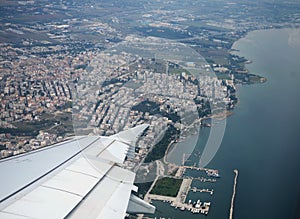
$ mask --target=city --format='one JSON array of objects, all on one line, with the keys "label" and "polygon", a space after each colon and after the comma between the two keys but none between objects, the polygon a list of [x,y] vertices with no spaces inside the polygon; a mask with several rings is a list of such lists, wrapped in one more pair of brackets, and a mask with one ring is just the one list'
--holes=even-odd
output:
[{"label": "city", "polygon": [[[0,12],[0,119],[0,158],[7,158],[69,140],[76,136],[90,135],[95,136],[109,136],[142,124],[150,124],[135,146],[127,154],[123,167],[137,173],[137,180],[147,181],[137,195],[151,201],[150,191],[155,184],[149,183],[158,180],[158,176],[169,177],[182,167],[187,165],[184,153],[180,165],[171,164],[167,157],[173,146],[186,140],[213,126],[211,119],[224,120],[235,113],[240,101],[238,90],[241,86],[255,85],[268,86],[267,68],[257,71],[249,68],[256,60],[240,54],[240,50],[235,48],[235,43],[254,31],[290,29],[297,29],[300,25],[299,2],[291,0],[279,2],[237,0],[229,1],[215,1],[205,0],[197,2],[185,1],[97,1],[91,0],[76,2],[70,0],[56,1],[20,1],[8,0],[1,3]],[[188,191],[199,188],[190,182]],[[187,181],[184,174],[177,177]],[[196,160],[188,164],[196,167]],[[184,206],[188,206],[186,199],[183,200]],[[257,114],[265,110],[257,110]]]}]

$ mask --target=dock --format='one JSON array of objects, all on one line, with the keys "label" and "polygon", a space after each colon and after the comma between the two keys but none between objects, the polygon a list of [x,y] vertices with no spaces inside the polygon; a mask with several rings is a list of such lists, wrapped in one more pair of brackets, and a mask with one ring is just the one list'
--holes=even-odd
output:
[{"label": "dock", "polygon": [[[216,179],[207,178],[201,177],[194,177],[196,178],[192,178],[190,179],[197,180],[198,180],[202,182],[212,182],[212,183],[216,182]],[[184,177],[187,178],[189,179],[189,177]]]},{"label": "dock", "polygon": [[191,191],[195,192],[193,193],[199,192],[210,193],[210,195],[213,195],[214,190],[212,188],[211,190],[207,189],[201,189],[194,187],[190,189],[192,190]]},{"label": "dock", "polygon": [[199,213],[207,215],[209,213],[211,202],[204,202],[202,203],[199,199],[195,205],[194,205],[190,203],[189,204],[183,203],[177,203],[180,205],[175,205],[177,204],[173,203],[170,205],[176,208],[178,208],[183,211],[186,210],[187,210],[195,214],[199,214]]}]

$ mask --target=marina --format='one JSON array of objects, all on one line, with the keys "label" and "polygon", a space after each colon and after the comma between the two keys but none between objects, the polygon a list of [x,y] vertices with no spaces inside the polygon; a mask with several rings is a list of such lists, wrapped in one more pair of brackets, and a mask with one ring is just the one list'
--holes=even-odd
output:
[{"label": "marina", "polygon": [[[198,193],[207,193],[212,196],[214,194],[214,190],[205,188],[199,188],[195,186],[192,187],[192,181],[209,182],[216,182],[217,180],[215,174],[218,174],[218,170],[203,168],[187,166],[180,166],[177,171],[173,178],[181,178],[182,182],[179,190],[176,197],[173,197],[155,194],[151,194],[151,190],[153,189],[155,183],[158,181],[158,177],[154,182],[148,192],[145,196],[144,200],[150,203],[154,200],[156,200],[169,203],[171,207],[173,207],[182,211],[189,211],[194,214],[201,214],[208,215],[210,210],[211,205],[211,201],[204,201],[200,199],[190,200],[186,201],[189,192]],[[196,171],[197,174],[205,174],[209,177],[185,175],[187,169],[190,170]]]}]

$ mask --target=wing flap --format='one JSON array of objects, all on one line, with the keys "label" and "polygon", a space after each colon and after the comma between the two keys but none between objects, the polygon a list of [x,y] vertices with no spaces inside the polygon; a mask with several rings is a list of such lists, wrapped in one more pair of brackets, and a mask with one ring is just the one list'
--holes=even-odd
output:
[{"label": "wing flap", "polygon": [[25,219],[30,219],[29,217],[21,216],[20,215],[6,212],[0,212],[0,218],[3,219],[23,219],[27,218]]},{"label": "wing flap", "polygon": [[82,197],[88,193],[94,185],[98,182],[99,178],[97,177],[91,176],[84,173],[76,172],[68,170],[63,170],[52,178],[41,185],[44,187],[52,188],[58,190],[64,191],[78,195]]},{"label": "wing flap", "polygon": [[68,218],[74,219],[89,218],[105,219],[110,218],[124,218],[131,192],[133,188],[133,183],[135,176],[135,174],[118,166],[114,166],[99,183],[93,190],[71,213]]},{"label": "wing flap", "polygon": [[131,194],[130,199],[127,210],[128,213],[146,213],[153,214],[155,211],[155,207],[135,196]]},{"label": "wing flap", "polygon": [[74,208],[74,205],[80,201],[82,197],[71,193],[41,186],[38,187],[4,209],[3,212],[5,212],[22,216],[25,218],[39,218],[50,219],[63,218],[70,211]]},{"label": "wing flap", "polygon": [[33,218],[60,219],[66,217],[93,188],[98,183],[100,179],[104,177],[111,167],[111,165],[103,163],[101,167],[101,171],[96,170],[84,157],[79,157],[78,159],[67,167],[58,172],[43,183],[38,186],[2,210],[3,213],[16,214],[25,217]]},{"label": "wing flap", "polygon": [[126,214],[126,211],[130,196],[132,187],[133,186],[128,184],[122,183],[120,183],[115,191],[111,197],[108,201],[100,214],[97,218],[98,219],[117,218],[124,218]]}]

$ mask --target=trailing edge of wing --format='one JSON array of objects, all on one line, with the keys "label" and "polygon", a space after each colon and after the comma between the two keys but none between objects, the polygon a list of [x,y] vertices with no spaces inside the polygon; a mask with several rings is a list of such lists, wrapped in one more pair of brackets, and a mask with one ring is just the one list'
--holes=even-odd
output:
[{"label": "trailing edge of wing", "polygon": [[131,193],[130,199],[127,210],[128,213],[146,213],[153,214],[155,211],[155,207],[144,201],[132,194]]},{"label": "trailing edge of wing", "polygon": [[123,163],[130,148],[130,147],[134,147],[138,138],[149,125],[147,124],[144,124],[137,126],[108,137],[102,137],[95,142],[92,146],[85,150],[84,149],[84,153],[88,159],[92,160],[100,158],[100,159],[109,161],[115,163],[121,164]]},{"label": "trailing edge of wing", "polygon": [[131,192],[134,188],[133,182],[135,177],[134,173],[117,166],[114,166],[96,186],[90,194],[69,214],[68,218],[73,219],[89,218],[106,219],[120,219],[125,217],[126,211],[130,197]]},{"label": "trailing edge of wing", "polygon": [[124,161],[129,147],[130,146],[126,144],[116,140],[109,137],[102,137],[97,141],[92,145],[92,146],[87,149],[83,151],[83,153],[86,157],[88,159],[94,163],[93,161],[104,160],[114,163],[122,164]]}]

